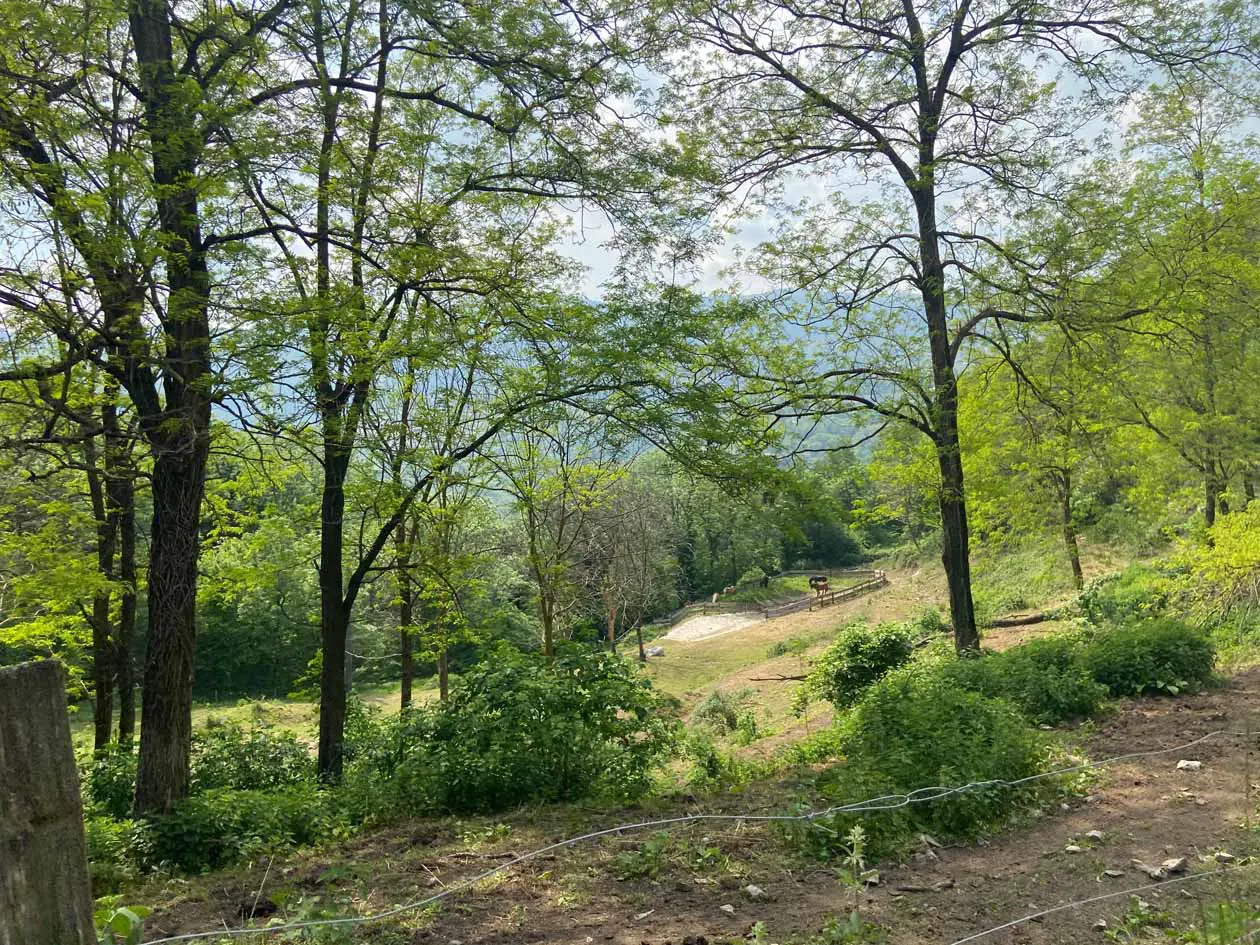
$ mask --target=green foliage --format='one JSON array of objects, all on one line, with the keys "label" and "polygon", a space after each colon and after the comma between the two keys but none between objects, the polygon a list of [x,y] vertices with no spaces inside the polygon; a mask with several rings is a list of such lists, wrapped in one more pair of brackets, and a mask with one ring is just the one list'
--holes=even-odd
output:
[{"label": "green foliage", "polygon": [[1080,595],[1079,602],[1083,614],[1090,623],[1101,626],[1163,615],[1168,609],[1173,591],[1173,579],[1168,575],[1150,566],[1134,565],[1117,574],[1097,578],[1089,582]]},{"label": "green foliage", "polygon": [[756,695],[756,690],[748,688],[725,690],[719,689],[711,692],[697,705],[692,715],[692,722],[706,725],[720,734],[730,733],[740,727],[742,719],[747,714],[747,707]]},{"label": "green foliage", "polygon": [[351,740],[353,763],[347,784],[363,794],[368,805],[400,813],[493,811],[529,801],[572,800],[593,795],[631,797],[646,791],[656,764],[673,748],[676,724],[665,716],[663,702],[629,662],[603,652],[575,650],[561,653],[555,660],[506,651],[465,675],[447,703],[418,707],[402,718],[373,725],[368,718],[354,724]]},{"label": "green foliage", "polygon": [[248,727],[235,723],[210,723],[204,730],[194,734],[192,750],[192,788],[193,792],[222,788],[232,788],[240,790],[267,790],[311,780],[315,777],[314,764],[308,747],[291,732],[278,730],[255,719]]},{"label": "green foliage", "polygon": [[84,822],[87,853],[94,896],[99,897],[119,890],[139,876],[142,864],[150,858],[151,844],[149,836],[149,824],[145,822],[101,816],[86,816]]},{"label": "green foliage", "polygon": [[912,656],[914,642],[909,626],[901,624],[881,624],[870,630],[862,623],[855,623],[845,628],[834,642],[817,660],[799,694],[802,698],[819,697],[826,699],[839,709],[850,706],[860,698],[864,690],[892,670],[907,663]]},{"label": "green foliage", "polygon": [[99,945],[138,945],[142,941],[144,921],[152,911],[142,906],[122,906],[115,901],[100,903],[94,915],[94,923],[97,929]]},{"label": "green foliage", "polygon": [[809,647],[809,641],[800,637],[792,637],[785,640],[776,641],[767,650],[767,658],[775,658],[786,655],[802,655]]},{"label": "green foliage", "polygon": [[1099,711],[1108,693],[1107,688],[1095,681],[1085,660],[1081,641],[1074,637],[1061,636],[1035,640],[999,653],[986,653],[970,658],[947,657],[938,670],[943,677],[963,689],[1006,700],[1016,707],[1030,721],[1037,724],[1058,724],[1064,721],[1091,717]]},{"label": "green foliage", "polygon": [[[869,687],[852,711],[837,723],[837,745],[846,760],[821,775],[818,788],[835,803],[850,803],[877,796],[906,794],[938,786],[950,788],[976,782],[1021,780],[1042,771],[1047,749],[1037,732],[1006,702],[959,688],[930,665],[900,668]],[[1015,810],[1036,800],[1049,785],[1048,780],[1018,787],[997,785],[966,790],[927,803],[904,806],[868,817],[858,814],[837,814],[821,825],[828,829],[796,831],[797,841],[817,853],[833,851],[834,837],[843,835],[856,823],[861,823],[869,834],[871,850],[880,853],[894,849],[916,830],[927,830],[938,836],[972,837],[1010,817]]]},{"label": "green foliage", "polygon": [[269,791],[217,788],[193,795],[178,804],[170,814],[154,819],[151,829],[152,846],[151,865],[170,865],[189,873],[203,872],[257,855],[339,839],[348,834],[349,824],[332,793],[311,785],[298,785]]},{"label": "green foliage", "polygon": [[131,747],[112,744],[93,753],[85,769],[81,771],[85,806],[116,819],[126,818],[132,810],[135,791],[137,758]]},{"label": "green foliage", "polygon": [[1084,661],[1094,678],[1108,689],[1113,696],[1127,696],[1153,692],[1173,694],[1197,689],[1211,681],[1215,660],[1214,645],[1205,633],[1179,621],[1168,618],[1159,618],[1099,631],[1084,650]]},{"label": "green foliage", "polygon": [[683,757],[691,763],[685,776],[688,787],[709,792],[734,792],[741,789],[761,773],[762,768],[755,762],[741,758],[731,752],[724,751],[704,732],[691,732],[682,742]]}]

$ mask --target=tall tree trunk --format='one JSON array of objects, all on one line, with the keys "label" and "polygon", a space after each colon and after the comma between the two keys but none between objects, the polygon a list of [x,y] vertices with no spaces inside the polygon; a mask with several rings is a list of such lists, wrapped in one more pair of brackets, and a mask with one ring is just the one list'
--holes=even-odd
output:
[{"label": "tall tree trunk", "polygon": [[1205,497],[1204,514],[1205,525],[1210,529],[1216,522],[1218,490],[1212,476],[1209,472],[1205,477],[1204,482]]},{"label": "tall tree trunk", "polygon": [[116,683],[118,706],[118,739],[121,745],[130,745],[134,740],[136,724],[134,647],[137,606],[136,528],[134,481],[129,476],[118,481],[119,521],[119,561],[120,603],[114,650],[116,661]]},{"label": "tall tree trunk", "polygon": [[1070,500],[1071,491],[1069,479],[1060,484],[1060,501],[1062,532],[1072,571],[1075,586],[1078,590],[1084,587],[1083,573],[1080,556],[1078,536]]},{"label": "tall tree trunk", "polygon": [[193,664],[196,634],[196,597],[199,548],[199,515],[204,492],[208,434],[186,439],[186,449],[163,452],[156,459],[152,479],[153,513],[149,575],[148,635],[142,694],[142,718],[136,808],[139,813],[164,812],[188,793],[189,777]]},{"label": "tall tree trunk", "polygon": [[444,644],[439,651],[437,660],[439,683],[439,689],[440,701],[444,703],[449,699],[449,666],[448,649]]},{"label": "tall tree trunk", "polygon": [[640,662],[646,663],[647,659],[642,630],[642,625],[640,620],[635,626],[639,657]]},{"label": "tall tree trunk", "polygon": [[1242,478],[1243,484],[1244,499],[1243,506],[1245,509],[1255,498],[1255,483],[1251,470],[1244,470]]},{"label": "tall tree trunk", "polygon": [[344,734],[346,706],[346,651],[350,613],[345,605],[342,550],[345,506],[344,480],[350,454],[331,445],[326,447],[324,461],[325,478],[322,501],[319,576],[321,607],[321,635],[323,658],[321,675],[318,768],[320,778],[329,783],[339,781],[343,768]]},{"label": "tall tree trunk", "polygon": [[163,390],[166,399],[159,413],[149,406],[140,411],[154,452],[152,537],[149,573],[148,643],[145,666],[136,807],[138,813],[163,812],[188,793],[193,661],[196,633],[195,612],[198,571],[200,509],[204,495],[213,381],[210,369],[209,274],[199,217],[201,137],[200,97],[189,93],[190,80],[175,68],[170,10],[164,0],[130,0],[129,25],[137,59],[158,209],[159,242],[168,288],[166,309],[161,320],[164,343]]},{"label": "tall tree trunk", "polygon": [[406,546],[406,528],[400,524],[398,531],[398,544],[400,548],[400,566],[398,574],[399,590],[399,608],[401,671],[401,687],[400,708],[405,710],[411,705],[414,671],[413,652],[411,630],[413,625],[414,593],[407,567],[409,563],[403,555],[402,549]]},{"label": "tall tree trunk", "polygon": [[113,740],[113,687],[116,665],[111,628],[111,594],[107,591],[101,591],[94,594],[91,619],[93,644],[94,726],[94,748],[98,750],[104,748]]}]

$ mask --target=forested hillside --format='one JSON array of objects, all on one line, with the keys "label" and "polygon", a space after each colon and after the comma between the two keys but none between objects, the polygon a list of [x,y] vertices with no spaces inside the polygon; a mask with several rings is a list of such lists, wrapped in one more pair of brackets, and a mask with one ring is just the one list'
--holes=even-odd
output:
[{"label": "forested hillside", "polygon": [[[785,930],[740,929],[748,941],[881,942],[896,918],[863,919],[860,904],[874,861],[905,862],[915,844],[969,843],[1090,793],[1084,781],[1057,772],[1121,736],[1090,734],[1123,699],[1184,699],[1249,669],[1260,650],[1260,143],[1260,24],[1254,4],[1141,0],[838,0],[621,4],[600,0],[170,3],[9,2],[0,20],[0,666],[53,658],[67,668],[94,881],[111,935],[141,937],[119,902],[164,906],[172,930],[197,931],[162,883],[418,825],[449,842],[450,818],[552,810],[538,845],[586,802],[609,821],[622,804],[736,814],[738,797],[780,798],[782,869],[830,860],[851,902],[835,922],[798,914]],[[649,839],[605,865],[625,881],[659,882],[670,862],[705,872],[726,855]],[[377,909],[293,894],[237,913],[230,925]],[[1247,936],[1259,918],[1229,895],[1214,899]],[[908,809],[878,820],[852,804],[890,795]],[[1230,716],[1232,746],[1251,759],[1251,722]],[[1256,807],[1243,772],[1246,845]],[[469,927],[462,940],[493,941],[508,932]],[[514,829],[507,820],[478,822],[496,840]]]}]

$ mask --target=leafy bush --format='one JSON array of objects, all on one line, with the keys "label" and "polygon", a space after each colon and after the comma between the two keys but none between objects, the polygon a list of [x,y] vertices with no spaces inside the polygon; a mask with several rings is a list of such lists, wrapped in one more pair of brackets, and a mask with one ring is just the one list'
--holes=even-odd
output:
[{"label": "leafy bush", "polygon": [[1070,719],[1087,718],[1097,714],[1108,693],[1107,688],[1095,681],[1085,661],[1081,642],[1077,638],[1063,636],[1035,640],[1000,653],[986,653],[978,657],[960,659],[950,656],[941,665],[939,671],[956,686],[988,696],[1006,699],[1033,723],[1054,725]]},{"label": "leafy bush", "polygon": [[153,865],[169,864],[187,872],[203,872],[258,854],[340,838],[348,833],[348,823],[334,802],[331,794],[312,785],[298,785],[270,791],[218,788],[185,798],[170,814],[155,819],[151,825],[152,848],[150,855]]},{"label": "leafy bush", "polygon": [[767,577],[766,573],[761,567],[753,566],[742,573],[735,585],[740,586],[759,584]]},{"label": "leafy bush", "polygon": [[719,733],[733,732],[743,724],[747,707],[757,691],[748,687],[736,690],[713,690],[697,706],[692,715],[693,722],[709,726]]},{"label": "leafy bush", "polygon": [[[364,812],[379,805],[399,813],[491,811],[530,801],[570,800],[593,795],[635,796],[647,788],[655,765],[673,747],[676,723],[664,716],[663,702],[628,662],[604,652],[580,651],[562,654],[552,661],[506,650],[466,675],[447,703],[417,708],[398,721],[378,726],[373,736],[356,736],[361,759],[350,774]],[[391,777],[387,784],[381,784],[381,774]]]},{"label": "leafy bush", "polygon": [[87,816],[84,821],[86,844],[94,899],[116,891],[126,884],[135,880],[140,873],[141,865],[149,857],[150,845],[147,822],[100,816]]},{"label": "leafy bush", "polygon": [[1177,693],[1202,687],[1211,680],[1215,659],[1214,646],[1205,633],[1174,619],[1160,618],[1100,631],[1085,648],[1084,661],[1094,678],[1108,689],[1113,696],[1137,695],[1149,692]]},{"label": "leafy bush", "polygon": [[119,820],[126,818],[132,810],[136,783],[137,757],[130,747],[111,744],[94,752],[85,770],[81,772],[85,805],[89,809]]},{"label": "leafy bush", "polygon": [[315,775],[315,766],[309,749],[291,732],[279,731],[256,720],[247,727],[234,723],[212,725],[193,735],[192,754],[192,788],[194,792],[222,788],[233,788],[239,790],[266,790],[312,780]]},{"label": "leafy bush", "polygon": [[913,653],[913,641],[911,632],[906,625],[882,624],[872,629],[859,623],[848,626],[815,663],[801,691],[803,697],[818,696],[829,701],[839,709],[853,704],[861,695],[863,691],[890,671],[908,662]]},{"label": "leafy bush", "polygon": [[[895,671],[870,687],[852,711],[838,722],[837,741],[846,761],[830,769],[820,781],[820,789],[837,803],[851,803],[877,796],[906,794],[936,787],[955,787],[975,782],[1022,780],[1041,771],[1046,752],[1038,733],[1006,702],[960,688],[933,667],[913,666]],[[870,816],[840,813],[825,825],[831,833],[813,832],[811,842],[828,850],[833,839],[845,835],[854,823],[861,822],[875,851],[888,851],[916,830],[927,830],[939,836],[969,837],[1009,817],[1017,808],[1037,798],[1048,782],[1034,782],[1024,787],[996,786],[970,789],[924,803],[912,804]]]},{"label": "leafy bush", "polygon": [[809,641],[803,638],[794,636],[774,643],[767,650],[767,658],[775,658],[787,655],[800,655],[808,649]]},{"label": "leafy bush", "polygon": [[1092,625],[1103,626],[1163,615],[1168,609],[1173,592],[1173,579],[1152,567],[1135,565],[1117,574],[1104,576],[1090,581],[1081,592],[1079,600],[1083,615]]}]

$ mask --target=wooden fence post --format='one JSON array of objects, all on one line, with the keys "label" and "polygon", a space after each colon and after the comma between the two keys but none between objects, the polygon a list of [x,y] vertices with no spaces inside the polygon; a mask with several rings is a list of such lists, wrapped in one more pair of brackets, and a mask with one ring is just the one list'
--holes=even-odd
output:
[{"label": "wooden fence post", "polygon": [[69,728],[63,669],[53,660],[0,669],[0,945],[94,945],[93,906],[87,863],[80,793]]}]

